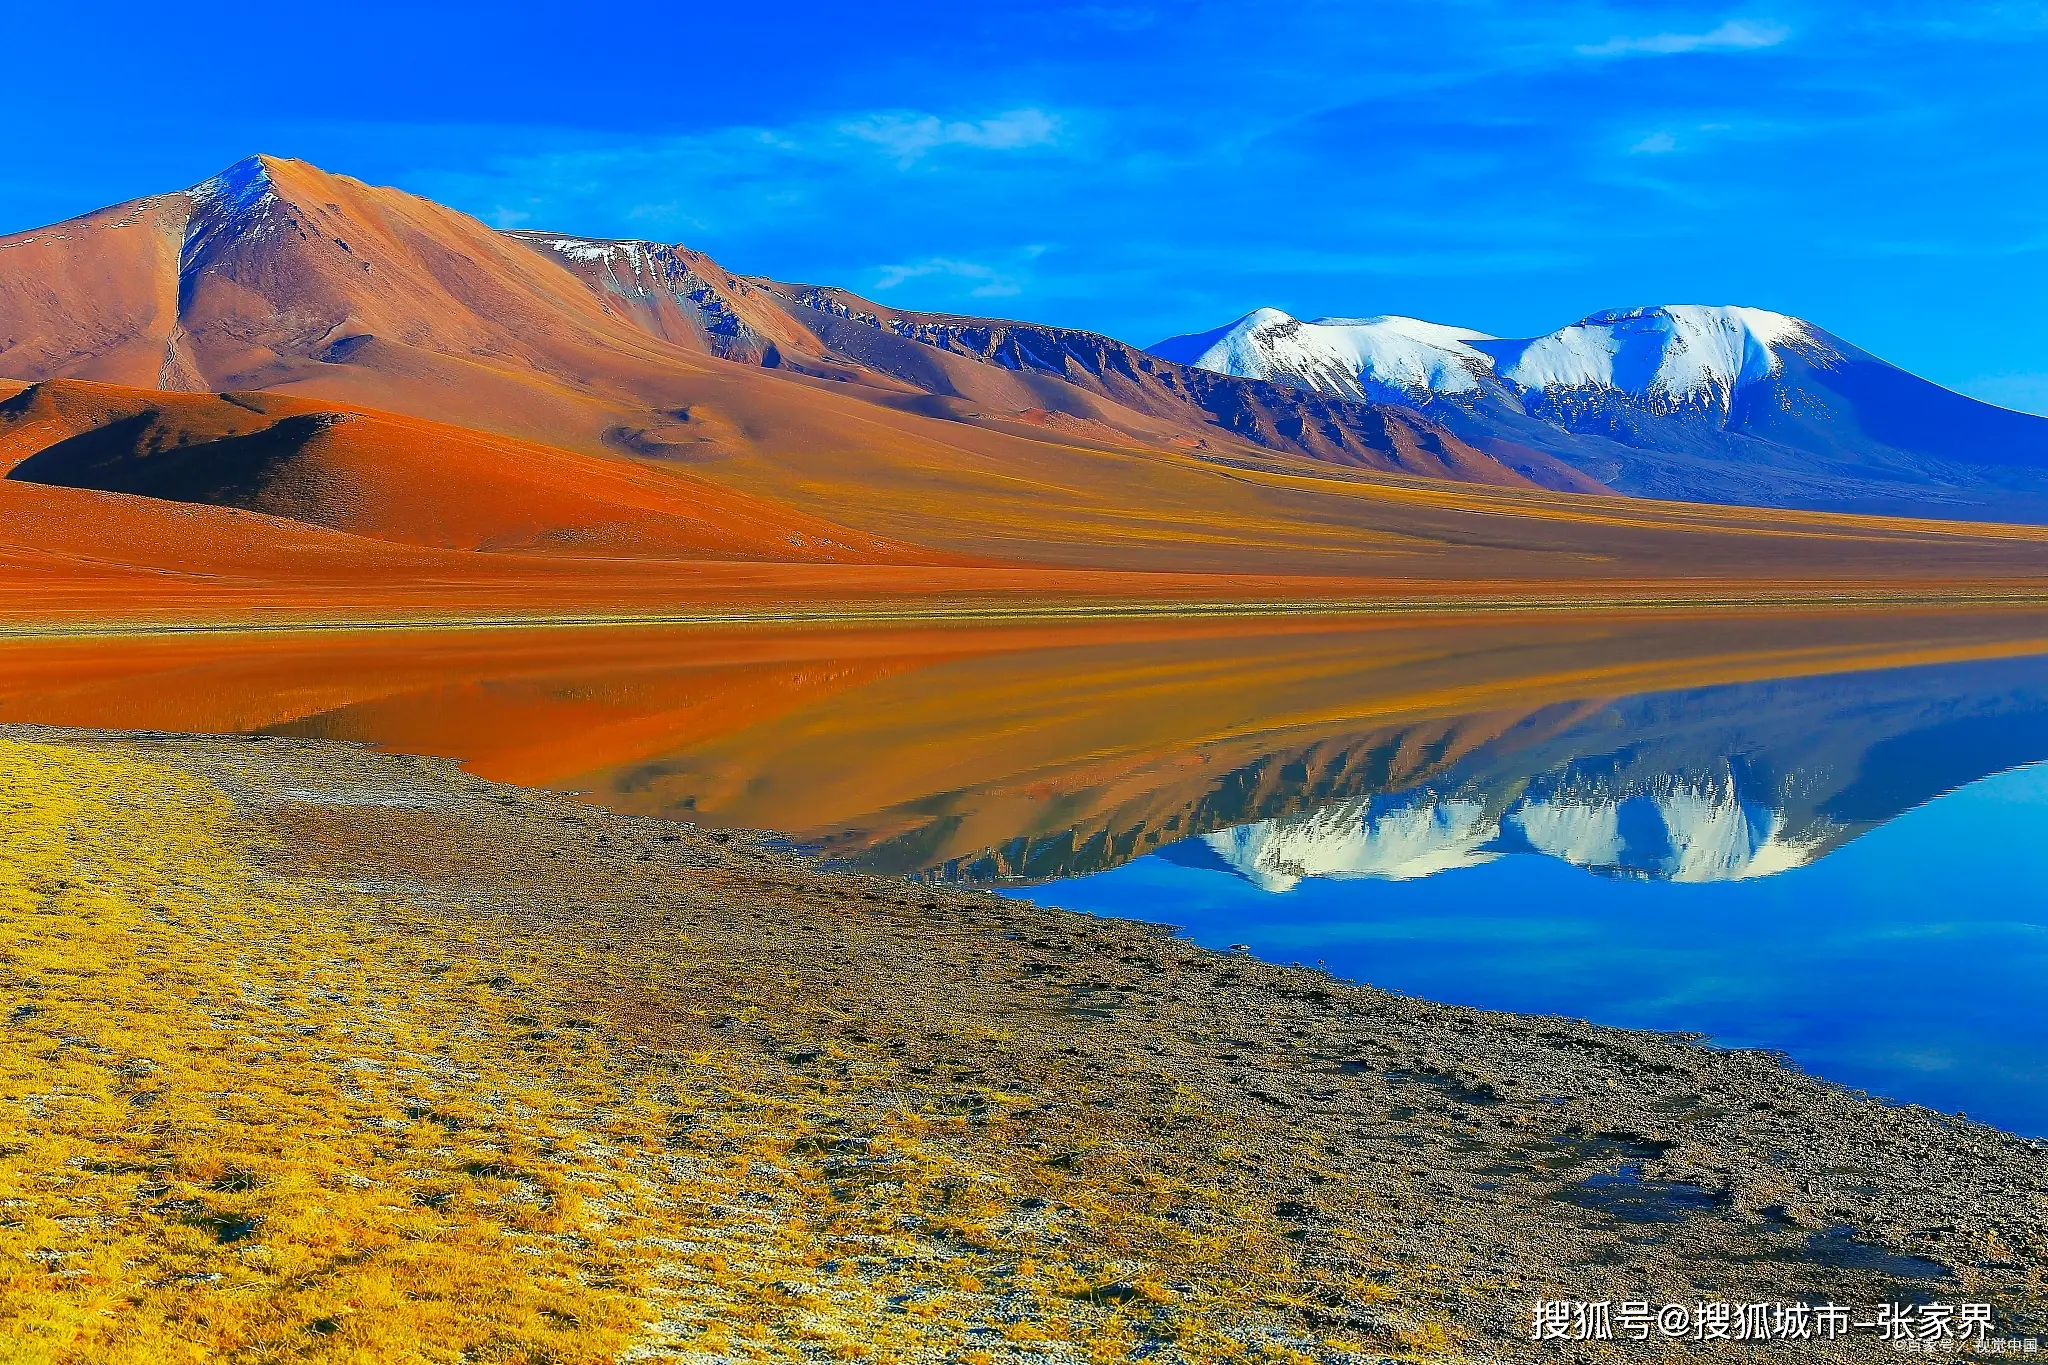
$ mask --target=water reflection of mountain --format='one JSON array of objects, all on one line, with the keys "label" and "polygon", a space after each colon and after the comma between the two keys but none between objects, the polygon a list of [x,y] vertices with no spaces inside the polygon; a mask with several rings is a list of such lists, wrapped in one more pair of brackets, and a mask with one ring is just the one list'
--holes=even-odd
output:
[{"label": "water reflection of mountain", "polygon": [[1987,774],[2048,757],[2048,663],[2020,659],[1737,685],[1543,708],[1517,718],[1431,722],[1318,741],[1233,767],[1193,794],[1182,788],[1152,809],[1121,806],[1116,816],[938,861],[927,855],[948,845],[954,822],[943,813],[847,856],[866,867],[958,883],[1036,882],[1101,870],[1153,851],[1177,861],[1224,866],[1271,890],[1285,890],[1304,877],[1416,878],[1522,851],[1543,854],[1616,877],[1699,882],[1766,876],[1802,865],[1931,798]]}]

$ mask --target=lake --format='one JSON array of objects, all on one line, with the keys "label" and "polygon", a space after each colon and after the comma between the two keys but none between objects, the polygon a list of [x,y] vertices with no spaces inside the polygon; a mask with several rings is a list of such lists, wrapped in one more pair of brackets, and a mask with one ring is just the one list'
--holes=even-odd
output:
[{"label": "lake", "polygon": [[[1612,705],[1560,737],[1422,784],[1211,831],[1107,870],[1010,893],[1101,914],[1168,918],[1203,945],[1324,966],[1335,974],[1434,1000],[1710,1036],[1719,1045],[1779,1050],[1812,1074],[2038,1136],[2048,1127],[2048,763],[1996,771],[2044,753],[2048,664],[1937,668],[1788,687],[1744,686]],[[1820,688],[1837,695],[1925,688],[1925,705],[1865,711],[1871,730],[1804,731],[1790,724]],[[1748,719],[1707,733],[1658,730],[1695,708]]]},{"label": "lake", "polygon": [[952,628],[268,633],[0,643],[0,719],[17,722],[325,737],[457,758],[483,777],[577,791],[622,810],[774,832],[839,862],[888,875],[985,887],[1053,906],[1174,923],[1195,940],[1447,1002],[1702,1034],[1725,1046],[1773,1049],[1830,1080],[2032,1134],[2048,1134],[2048,897],[2048,696],[2048,644],[2033,620],[1983,615],[1869,617],[1249,620]]}]

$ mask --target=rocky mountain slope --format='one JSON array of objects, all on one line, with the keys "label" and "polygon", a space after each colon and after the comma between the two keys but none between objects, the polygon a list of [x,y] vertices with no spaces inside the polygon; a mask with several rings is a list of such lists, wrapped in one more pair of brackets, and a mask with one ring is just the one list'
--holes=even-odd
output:
[{"label": "rocky mountain slope", "polygon": [[1140,350],[1101,335],[1038,324],[896,311],[840,289],[741,275],[683,246],[492,229],[444,206],[275,157],[250,157],[203,184],[0,239],[0,376],[31,382],[65,377],[168,390],[281,391],[472,427],[584,452],[685,462],[767,456],[787,482],[789,451],[873,446],[877,422],[928,446],[1015,450],[1012,442],[1174,453],[1228,465],[1344,467],[1473,483],[1798,508],[2048,522],[2048,420],[1992,408],[1917,379],[1807,322],[1758,309],[1669,306],[1598,314],[1543,337],[1511,340],[1407,318],[1297,320],[1267,308],[1217,330]]}]

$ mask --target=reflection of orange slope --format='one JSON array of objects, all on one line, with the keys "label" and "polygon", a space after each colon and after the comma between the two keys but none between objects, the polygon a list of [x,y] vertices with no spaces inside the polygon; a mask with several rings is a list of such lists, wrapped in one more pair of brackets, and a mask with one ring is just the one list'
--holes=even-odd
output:
[{"label": "reflection of orange slope", "polygon": [[1934,614],[1765,617],[1716,621],[1612,618],[1482,624],[1468,620],[1358,625],[1219,626],[1132,638],[1127,629],[1075,630],[1056,645],[959,655],[828,695],[765,723],[740,725],[660,761],[591,768],[561,782],[631,811],[682,812],[717,823],[776,828],[810,841],[857,848],[924,829],[931,862],[1089,823],[1160,830],[1225,774],[1262,756],[1413,726],[1395,760],[1417,775],[1537,707],[1631,692],[2048,649],[2048,613],[1971,619]]},{"label": "reflection of orange slope", "polygon": [[898,632],[826,633],[599,629],[418,632],[266,632],[0,642],[0,721],[231,733],[288,727],[415,752],[464,757],[514,781],[559,782],[598,761],[623,761],[647,751],[648,736],[689,741],[751,723],[798,698],[857,684],[923,661]]},{"label": "reflection of orange slope", "polygon": [[1391,777],[1422,777],[1542,707],[1625,693],[2048,650],[2048,609],[2029,612],[1836,612],[1694,618],[1613,613],[1484,621],[1455,616],[1398,621],[1168,621],[947,629],[486,631],[236,635],[0,642],[0,721],[186,730],[283,730],[458,757],[487,778],[581,790],[623,809],[778,830],[843,849],[901,840],[933,864],[1019,839],[1089,829],[1155,841],[1195,819],[1221,779],[1281,754],[1320,768],[1326,755],[1369,747]]},{"label": "reflection of orange slope", "polygon": [[366,743],[404,752],[447,754],[502,781],[531,786],[570,786],[597,761],[605,769],[653,760],[739,728],[767,724],[840,691],[862,687],[917,663],[904,658],[873,658],[851,661],[694,662],[693,640],[650,641],[647,657],[627,659],[607,650],[603,680],[592,681],[586,645],[548,665],[525,659],[514,677],[493,676],[431,686],[359,702],[270,728],[279,733]]},{"label": "reflection of orange slope", "polygon": [[1057,650],[955,659],[825,702],[772,727],[735,731],[662,764],[604,777],[593,789],[641,810],[688,806],[746,825],[774,811],[778,828],[824,840],[858,828],[861,837],[884,837],[933,818],[962,821],[970,827],[1016,834],[1110,799],[1124,781],[1201,784],[1215,763],[1205,748],[1314,723],[1303,707],[1328,719],[1372,713],[1374,696],[1431,632],[1391,626],[1339,626],[1279,633],[1199,631],[1130,641],[1122,632],[1075,636]]}]

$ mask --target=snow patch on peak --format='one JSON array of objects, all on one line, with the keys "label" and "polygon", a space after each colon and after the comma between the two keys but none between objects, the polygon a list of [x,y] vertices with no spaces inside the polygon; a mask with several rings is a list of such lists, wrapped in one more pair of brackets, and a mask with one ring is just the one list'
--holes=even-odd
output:
[{"label": "snow patch on peak", "polygon": [[1378,315],[1364,318],[1328,317],[1318,319],[1307,325],[1320,328],[1359,330],[1451,348],[1473,340],[1491,340],[1490,334],[1399,315]]},{"label": "snow patch on peak", "polygon": [[687,297],[703,304],[705,285],[682,254],[682,248],[641,239],[594,239],[551,234],[521,232],[512,234],[572,265],[597,266],[604,287],[622,295],[651,298],[664,293],[683,303]]},{"label": "snow patch on peak", "polygon": [[1811,329],[1800,320],[1766,310],[1733,306],[1668,305],[1601,312],[1543,337],[1525,341],[1482,343],[1478,348],[1493,357],[1501,378],[1521,390],[1590,389],[1619,391],[1632,397],[1677,405],[1702,404],[1727,410],[1739,388],[1775,375],[1782,363],[1780,348],[1819,345]]},{"label": "snow patch on peak", "polygon": [[589,263],[608,261],[614,258],[637,262],[662,249],[656,244],[638,239],[612,240],[561,237],[541,239],[547,248],[568,259]]},{"label": "snow patch on peak", "polygon": [[233,216],[247,214],[276,197],[268,163],[261,155],[246,157],[186,192],[196,207]]},{"label": "snow patch on peak", "polygon": [[1262,308],[1215,332],[1171,339],[1152,348],[1154,354],[1211,371],[1281,383],[1355,399],[1386,397],[1409,399],[1430,394],[1475,391],[1490,362],[1466,343],[1487,334],[1391,315],[1366,318],[1327,318],[1305,323],[1278,309]]},{"label": "snow patch on peak", "polygon": [[192,206],[181,251],[181,271],[188,273],[207,259],[217,242],[264,236],[276,226],[273,210],[281,204],[266,157],[258,155],[242,159],[215,176],[184,192]]},{"label": "snow patch on peak", "polygon": [[1802,320],[1769,310],[1733,305],[1694,305],[1668,304],[1640,308],[1603,310],[1582,320],[1581,324],[1618,324],[1648,321],[1654,324],[1666,318],[1677,328],[1699,332],[1715,328],[1745,332],[1765,344],[1787,343],[1810,338],[1810,328]]}]

